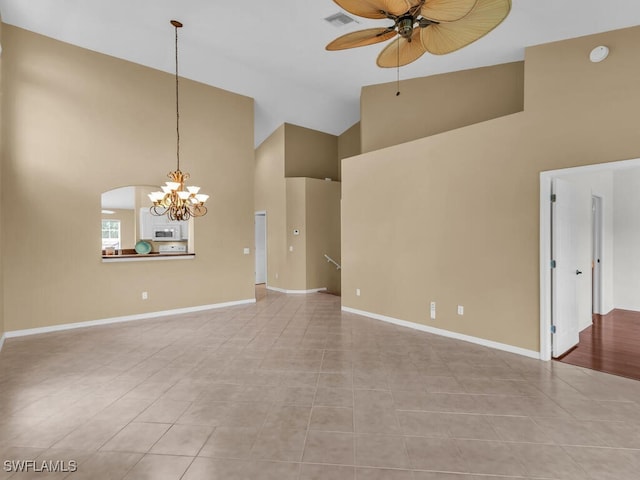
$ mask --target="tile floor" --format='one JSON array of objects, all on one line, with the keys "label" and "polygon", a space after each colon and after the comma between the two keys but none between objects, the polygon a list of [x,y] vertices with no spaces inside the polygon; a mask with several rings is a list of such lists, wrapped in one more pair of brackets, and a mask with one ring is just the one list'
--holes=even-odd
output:
[{"label": "tile floor", "polygon": [[[327,480],[440,480],[553,479],[632,480],[640,478],[640,382],[554,362],[541,362],[395,326],[340,311],[340,298],[325,294],[294,296],[260,292],[258,304],[160,319],[125,323],[8,340],[0,356],[0,479],[26,479],[30,478],[194,480],[204,479]],[[41,469],[45,461],[78,462],[76,473],[13,473],[5,471],[5,461],[32,460]]]}]

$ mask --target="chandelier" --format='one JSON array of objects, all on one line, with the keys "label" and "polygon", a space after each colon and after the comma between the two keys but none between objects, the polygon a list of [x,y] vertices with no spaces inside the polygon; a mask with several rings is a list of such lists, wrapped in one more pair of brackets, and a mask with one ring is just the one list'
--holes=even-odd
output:
[{"label": "chandelier", "polygon": [[192,186],[185,187],[185,181],[190,177],[189,173],[183,172],[180,169],[179,91],[178,60],[178,29],[184,25],[176,20],[170,20],[175,30],[175,60],[176,114],[176,126],[177,140],[176,144],[177,166],[176,170],[171,172],[167,175],[170,180],[165,185],[160,187],[163,191],[154,191],[147,196],[154,203],[150,208],[151,215],[160,216],[166,215],[172,221],[184,221],[192,217],[199,217],[207,214],[207,209],[204,204],[210,196],[199,192],[200,187]]}]

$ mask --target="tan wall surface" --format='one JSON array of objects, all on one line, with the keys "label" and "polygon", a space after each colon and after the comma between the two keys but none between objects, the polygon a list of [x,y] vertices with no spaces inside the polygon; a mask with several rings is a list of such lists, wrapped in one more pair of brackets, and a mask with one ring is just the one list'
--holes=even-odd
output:
[{"label": "tan wall surface", "polygon": [[305,177],[322,179],[327,178],[337,179],[339,175],[338,148],[338,137],[333,135],[310,129],[290,124],[285,124],[285,177]]},{"label": "tan wall surface", "polygon": [[[340,288],[340,276],[323,270],[324,250],[336,251],[339,258],[340,183],[305,177],[285,178],[286,164],[291,160],[300,173],[325,175],[321,169],[330,167],[337,171],[338,161],[337,153],[338,137],[284,123],[256,149],[255,211],[267,211],[267,254],[268,286],[289,290],[304,290],[327,287],[338,293]],[[313,232],[313,239],[309,235],[309,227]],[[299,235],[292,234],[295,229],[299,230]],[[323,250],[319,258],[316,258],[319,250]]]},{"label": "tan wall surface", "polygon": [[[307,290],[306,274],[307,268],[307,255],[306,242],[308,238],[306,224],[306,191],[305,178],[286,178],[286,215],[287,219],[286,234],[286,264],[287,268],[286,285],[286,290]],[[294,229],[299,230],[299,235],[294,235]],[[289,249],[293,246],[293,252]]]},{"label": "tan wall surface", "polygon": [[256,149],[255,156],[255,211],[266,211],[267,239],[267,285],[280,288],[286,288],[286,260],[287,256],[286,245],[286,229],[287,225],[286,212],[287,207],[286,198],[286,186],[284,174],[284,165],[285,147],[284,136],[285,128],[283,124]]},{"label": "tan wall surface", "polygon": [[[2,31],[3,61],[3,193],[22,208],[3,210],[5,231],[3,253],[5,284],[4,322],[7,331],[254,298],[254,258],[243,254],[243,247],[253,245],[253,100],[188,80],[181,81],[181,129],[182,165],[202,191],[211,194],[208,216],[197,219],[196,231],[198,246],[196,259],[188,261],[117,263],[102,263],[97,246],[101,192],[123,185],[158,185],[164,182],[166,173],[175,167],[175,112],[173,75],[161,72],[76,47],[6,25]],[[56,199],[50,208],[43,208],[41,198]],[[149,300],[141,301],[141,290],[149,291]],[[190,279],[184,282],[166,281],[173,277]]]},{"label": "tan wall surface", "polygon": [[[0,150],[0,339],[3,335],[5,330],[4,325],[4,297],[3,268],[2,259],[3,257],[2,252],[3,238],[4,234],[2,213],[3,203],[2,172],[3,168],[3,156]],[[3,98],[2,79],[2,57],[0,54],[0,105],[2,105]],[[3,132],[2,123],[2,109],[0,109],[0,147],[3,143],[2,132]],[[1,43],[4,25],[0,15],[0,41]]]},{"label": "tan wall surface", "polygon": [[361,144],[363,153],[391,146],[521,111],[523,106],[524,65],[522,61],[506,64],[401,81],[401,96],[396,96],[396,82],[363,87],[361,94]]},{"label": "tan wall surface", "polygon": [[[549,88],[535,94],[546,106],[511,115],[345,160],[343,166],[342,240],[343,276],[343,302],[346,306],[508,344],[535,351],[539,351],[539,175],[540,171],[640,157],[640,138],[637,133],[637,113],[640,108],[640,57],[637,46],[640,41],[639,27],[527,49],[526,88]],[[587,53],[598,44],[607,44],[613,53],[604,63],[590,64]],[[437,320],[429,320],[429,301],[437,301]],[[465,305],[465,316],[456,315],[456,305]],[[571,86],[572,92],[557,90],[557,84]],[[355,297],[355,289],[360,288],[363,296]]]},{"label": "tan wall surface", "polygon": [[305,179],[306,233],[306,255],[307,259],[306,276],[306,289],[327,288],[329,292],[339,294],[341,289],[341,275],[334,265],[328,262],[323,255],[327,254],[340,264],[341,259],[340,250],[340,208],[341,186],[339,182],[332,182],[315,179]]},{"label": "tan wall surface", "polygon": [[[361,131],[360,122],[358,122],[338,136],[338,157],[340,164],[342,159],[361,154],[362,153],[361,144]],[[340,167],[338,180],[340,180],[341,170]]]}]

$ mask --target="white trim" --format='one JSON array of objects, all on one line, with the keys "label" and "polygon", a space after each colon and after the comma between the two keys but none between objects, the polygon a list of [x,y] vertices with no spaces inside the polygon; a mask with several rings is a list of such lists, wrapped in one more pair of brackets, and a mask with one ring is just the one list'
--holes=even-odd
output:
[{"label": "white trim", "polygon": [[623,305],[621,306],[617,306],[613,309],[608,312],[609,313],[602,314],[603,316],[607,315],[615,310],[623,310],[631,312],[638,313],[638,306],[636,305],[629,305],[627,306]]},{"label": "white trim", "polygon": [[540,328],[539,332],[540,356],[541,360],[547,361],[551,360],[551,320],[552,316],[551,309],[551,221],[551,203],[552,181],[551,177],[541,173],[540,178],[540,197],[539,216],[540,220],[539,229],[540,233],[539,266],[540,287],[539,288],[540,312]]},{"label": "white trim", "polygon": [[206,305],[169,310],[152,312],[103,319],[41,327],[21,330],[7,331],[3,337],[10,338],[47,333],[94,326],[125,322],[148,319],[181,314],[197,312],[208,310],[241,305],[256,303],[256,298],[243,300]]},{"label": "white trim", "polygon": [[551,184],[553,178],[579,173],[588,173],[619,170],[629,168],[636,168],[640,166],[640,158],[589,165],[540,172],[540,241],[539,258],[540,264],[540,359],[545,360],[551,360],[551,268],[550,264],[551,258],[551,221],[550,206]]},{"label": "white trim", "polygon": [[342,311],[360,315],[401,326],[433,334],[480,345],[536,359],[540,359],[540,353],[535,351],[530,350],[477,337],[475,337],[446,330],[406,321],[383,315],[377,314],[348,307],[342,306]]},{"label": "white trim", "polygon": [[0,337],[0,350],[1,352],[5,339],[5,334],[3,333]]},{"label": "white trim", "polygon": [[276,291],[281,293],[290,294],[307,294],[320,292],[325,291],[328,289],[326,287],[306,290],[289,290],[276,287],[273,287],[268,285],[265,287],[269,290]]}]

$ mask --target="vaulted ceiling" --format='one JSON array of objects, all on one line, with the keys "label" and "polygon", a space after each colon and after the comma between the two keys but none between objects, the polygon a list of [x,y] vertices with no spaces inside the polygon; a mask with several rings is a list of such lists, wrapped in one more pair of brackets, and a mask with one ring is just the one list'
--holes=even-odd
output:
[{"label": "vaulted ceiling", "polygon": [[[337,36],[371,26],[386,26],[390,21],[361,19],[337,28],[323,19],[342,10],[331,0],[246,0],[239,2],[211,0],[0,0],[0,12],[5,23],[82,47],[168,72],[174,71],[174,38],[170,18],[185,23],[180,35],[180,72],[182,76],[254,98],[256,119],[255,138],[257,145],[284,121],[338,135],[359,119],[359,95],[362,86],[396,81],[396,70],[377,68],[375,60],[383,44],[336,52],[326,52],[324,46]],[[640,24],[640,0],[513,0],[512,12],[505,22],[483,39],[457,52],[443,56],[427,55],[399,71],[401,78],[406,79],[520,60],[524,58],[524,47]]]}]

